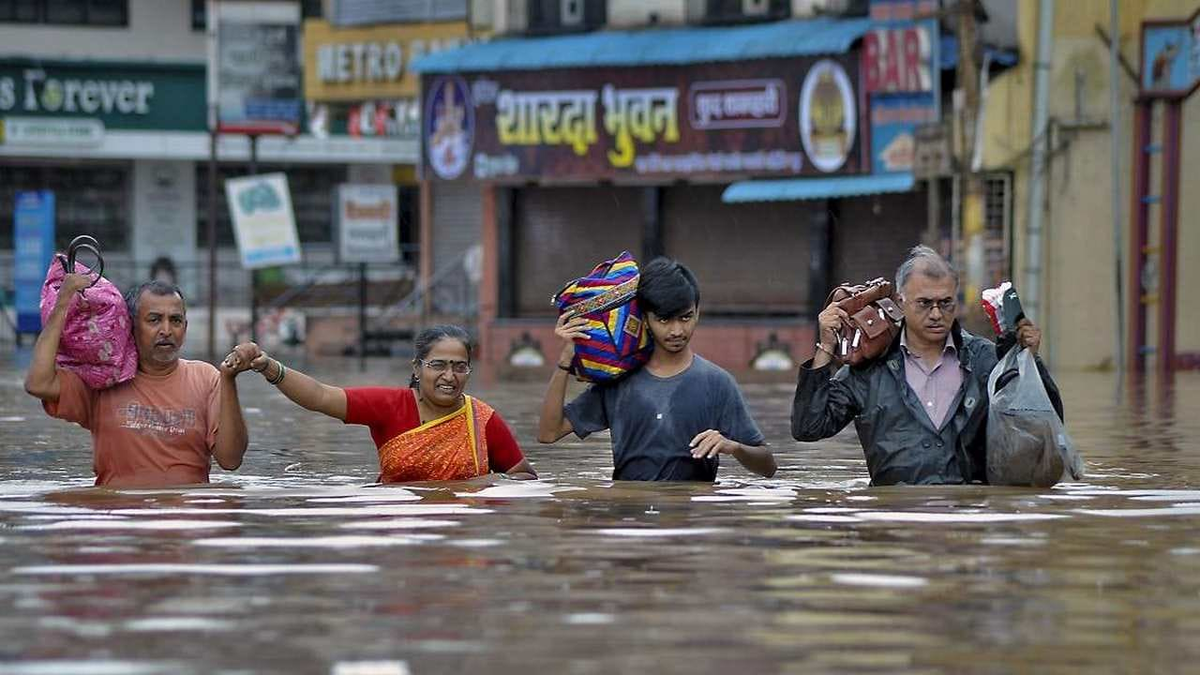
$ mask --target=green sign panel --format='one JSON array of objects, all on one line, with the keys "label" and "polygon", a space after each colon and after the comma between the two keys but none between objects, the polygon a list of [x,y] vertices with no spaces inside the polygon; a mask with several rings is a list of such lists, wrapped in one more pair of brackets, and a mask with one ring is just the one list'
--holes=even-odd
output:
[{"label": "green sign panel", "polygon": [[0,117],[22,117],[83,118],[100,120],[107,129],[193,131],[207,130],[205,66],[201,65],[152,65],[127,63],[61,62],[20,60],[0,60]]}]

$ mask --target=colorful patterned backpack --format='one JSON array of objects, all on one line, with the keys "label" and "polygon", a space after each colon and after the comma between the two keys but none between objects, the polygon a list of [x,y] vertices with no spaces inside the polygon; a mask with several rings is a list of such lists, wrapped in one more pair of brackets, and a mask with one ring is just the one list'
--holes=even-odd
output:
[{"label": "colorful patterned backpack", "polygon": [[[94,277],[92,285],[72,298],[67,312],[55,364],[77,374],[90,389],[101,390],[132,379],[137,372],[138,356],[128,310],[120,290],[103,276],[103,263],[98,244],[93,238],[84,235],[73,240],[66,254],[58,253],[52,261],[41,292],[41,315],[44,326],[54,308],[67,270]],[[79,251],[87,251],[96,258],[95,269],[75,260]]]},{"label": "colorful patterned backpack", "polygon": [[654,345],[636,301],[639,273],[637,263],[626,250],[616,258],[597,265],[588,275],[570,282],[551,299],[561,313],[569,312],[589,320],[587,340],[577,340],[572,370],[579,380],[600,383],[613,382],[642,366],[649,358]]}]

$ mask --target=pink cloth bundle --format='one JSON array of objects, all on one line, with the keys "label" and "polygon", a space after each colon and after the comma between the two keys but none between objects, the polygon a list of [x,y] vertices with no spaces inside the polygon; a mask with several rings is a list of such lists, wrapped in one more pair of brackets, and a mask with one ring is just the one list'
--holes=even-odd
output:
[{"label": "pink cloth bundle", "polygon": [[[130,317],[122,294],[114,284],[77,261],[73,266],[77,274],[96,274],[97,279],[94,285],[71,298],[67,313],[55,364],[76,373],[89,388],[101,390],[132,379],[136,374],[138,362],[137,348],[132,333]],[[56,302],[65,274],[67,256],[56,254],[49,269],[41,293],[40,307],[43,326],[47,323]]]}]

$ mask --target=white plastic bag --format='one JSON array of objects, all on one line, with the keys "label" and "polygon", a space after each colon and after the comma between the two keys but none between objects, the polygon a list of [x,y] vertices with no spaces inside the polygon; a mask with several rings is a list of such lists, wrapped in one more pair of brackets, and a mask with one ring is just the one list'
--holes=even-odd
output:
[{"label": "white plastic bag", "polygon": [[[988,388],[990,402],[988,415],[986,472],[989,484],[1049,487],[1064,479],[1080,479],[1083,475],[1083,462],[1052,405],[1038,370],[1033,354],[1023,348],[1012,348],[989,375]],[[1018,371],[1016,378],[1009,381],[997,392],[996,387],[1002,374],[1014,368]]]}]

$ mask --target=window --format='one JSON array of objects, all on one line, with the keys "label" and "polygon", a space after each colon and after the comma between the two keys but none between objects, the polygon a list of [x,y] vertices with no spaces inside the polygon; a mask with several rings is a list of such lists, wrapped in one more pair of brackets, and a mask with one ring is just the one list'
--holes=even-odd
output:
[{"label": "window", "polygon": [[[286,174],[299,237],[302,243],[331,243],[333,234],[332,218],[336,185],[345,182],[345,168],[339,165],[307,166],[279,166],[259,163],[257,170],[259,174],[282,172]],[[249,165],[221,163],[217,173],[217,241],[220,246],[234,246],[235,242],[224,185],[225,179],[249,175]],[[196,162],[197,246],[207,247],[208,161]]]},{"label": "window", "polygon": [[995,173],[984,176],[985,198],[985,254],[988,278],[992,286],[1012,277],[1011,260],[1012,238],[1012,175],[1008,173]]},{"label": "window", "polygon": [[0,22],[36,23],[58,25],[108,27],[128,25],[128,0],[0,0]]},{"label": "window", "polygon": [[[128,165],[96,164],[82,164],[74,166],[26,165],[21,166],[0,164],[0,213],[12,214],[14,206],[15,191],[48,189],[55,193],[55,240],[57,249],[64,249],[73,238],[81,234],[89,234],[99,240],[104,250],[122,250],[128,248],[128,236],[131,225],[130,185],[131,173]],[[12,250],[12,227],[1,227],[0,232],[0,249]]]},{"label": "window", "polygon": [[[207,6],[207,0],[191,0],[191,28],[195,31],[201,31],[206,30]],[[300,0],[301,14],[303,18],[323,18],[322,0]]]}]

